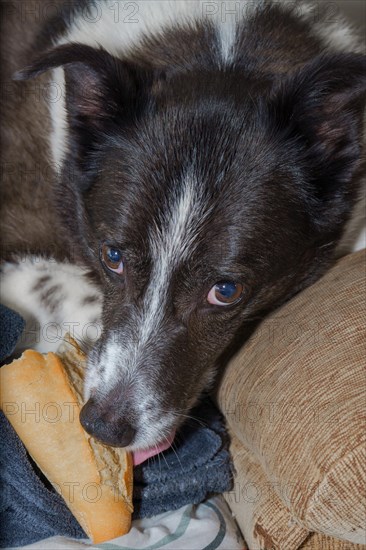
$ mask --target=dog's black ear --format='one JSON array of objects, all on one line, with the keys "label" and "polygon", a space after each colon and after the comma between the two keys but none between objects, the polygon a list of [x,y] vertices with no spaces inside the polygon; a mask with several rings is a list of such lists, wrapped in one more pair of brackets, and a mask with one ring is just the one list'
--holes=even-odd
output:
[{"label": "dog's black ear", "polygon": [[285,138],[289,138],[300,148],[302,159],[310,169],[310,184],[313,188],[314,197],[321,203],[333,200],[347,192],[347,185],[361,165],[362,129],[362,122],[366,96],[366,56],[359,54],[340,54],[320,56],[283,81],[274,89],[270,104],[272,119]]},{"label": "dog's black ear", "polygon": [[113,56],[103,49],[97,49],[81,44],[68,44],[50,50],[34,60],[32,64],[14,75],[15,80],[26,80],[35,77],[48,70],[62,66],[65,74],[65,97],[67,114],[70,131],[70,146],[74,155],[77,150],[78,160],[82,162],[87,152],[93,149],[93,145],[98,139],[101,133],[108,134],[108,129],[117,125],[124,124],[138,116],[139,112],[143,108],[146,97],[146,91],[151,83],[152,73]]}]

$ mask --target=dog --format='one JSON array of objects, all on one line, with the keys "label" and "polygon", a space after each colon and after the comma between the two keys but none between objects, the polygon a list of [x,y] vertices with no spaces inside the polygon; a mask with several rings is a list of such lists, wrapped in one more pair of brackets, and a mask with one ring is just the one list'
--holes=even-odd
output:
[{"label": "dog", "polygon": [[[89,347],[85,387],[85,403],[79,419],[88,432],[106,444],[133,450],[136,464],[169,447],[193,405],[212,384],[228,358],[263,317],[315,281],[328,269],[355,230],[351,224],[361,196],[364,171],[363,124],[366,90],[366,59],[350,26],[340,18],[329,22],[318,4],[235,1],[94,1],[62,6],[33,38],[24,31],[27,53],[16,42],[10,64],[12,93],[5,108],[5,151],[10,159],[4,178],[5,197],[3,250],[2,300],[42,327],[38,347],[43,351],[56,348],[63,334],[72,329]],[[21,174],[13,167],[24,161]]]}]

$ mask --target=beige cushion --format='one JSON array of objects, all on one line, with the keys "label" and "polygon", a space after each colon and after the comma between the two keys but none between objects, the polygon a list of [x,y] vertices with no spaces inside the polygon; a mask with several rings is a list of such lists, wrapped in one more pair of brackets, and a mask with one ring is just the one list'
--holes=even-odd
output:
[{"label": "beige cushion", "polygon": [[[275,539],[273,548],[297,548],[308,533],[313,531],[355,543],[365,543],[366,418],[365,339],[365,252],[361,251],[343,258],[319,281],[265,320],[239,353],[228,365],[218,391],[218,400],[233,434],[234,461],[241,485],[251,480],[262,488],[264,483],[273,488],[272,497],[257,499],[258,505],[249,504],[245,498],[232,506],[245,537],[259,548],[269,548],[263,541]],[[274,532],[280,526],[281,534]]]},{"label": "beige cushion", "polygon": [[252,452],[248,450],[235,435],[231,434],[232,438],[230,449],[233,457],[236,470],[235,482],[232,491],[224,495],[247,543],[250,550],[267,549],[296,550],[309,535],[309,531],[294,521],[291,514],[277,494],[270,480],[266,476],[262,467]]},{"label": "beige cushion", "polygon": [[365,550],[366,546],[352,543],[325,535],[318,533],[312,533],[300,547],[299,550]]}]

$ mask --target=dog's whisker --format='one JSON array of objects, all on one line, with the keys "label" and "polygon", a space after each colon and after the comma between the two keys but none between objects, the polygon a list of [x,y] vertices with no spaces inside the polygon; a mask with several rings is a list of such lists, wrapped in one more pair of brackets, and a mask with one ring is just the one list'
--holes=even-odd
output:
[{"label": "dog's whisker", "polygon": [[182,463],[178,453],[177,452],[175,448],[175,446],[174,442],[173,442],[170,447],[174,453],[180,466],[182,472],[184,472],[183,464]]},{"label": "dog's whisker", "polygon": [[155,410],[158,410],[159,413],[165,414],[169,414],[179,419],[182,418],[189,420],[202,426],[202,427],[206,427],[208,425],[203,420],[199,419],[192,415],[182,413],[177,409],[173,411],[171,410],[165,410],[159,407],[156,407]]}]

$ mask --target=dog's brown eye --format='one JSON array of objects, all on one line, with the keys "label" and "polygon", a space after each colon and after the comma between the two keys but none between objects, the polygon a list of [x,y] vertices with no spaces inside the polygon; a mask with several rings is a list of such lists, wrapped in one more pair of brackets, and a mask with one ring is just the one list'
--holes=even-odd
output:
[{"label": "dog's brown eye", "polygon": [[238,302],[242,297],[244,288],[242,284],[229,281],[223,281],[215,284],[211,289],[207,297],[207,300],[210,304],[223,306],[228,305]]},{"label": "dog's brown eye", "polygon": [[101,250],[101,259],[108,269],[119,274],[123,274],[123,268],[122,253],[118,249],[103,243]]}]

